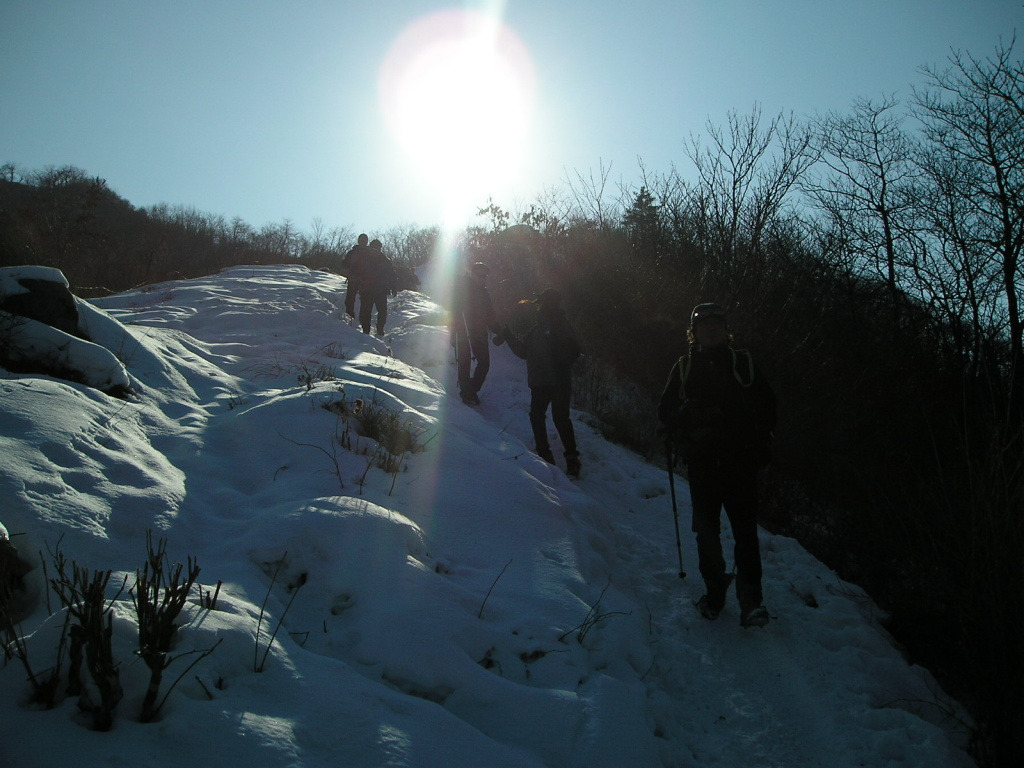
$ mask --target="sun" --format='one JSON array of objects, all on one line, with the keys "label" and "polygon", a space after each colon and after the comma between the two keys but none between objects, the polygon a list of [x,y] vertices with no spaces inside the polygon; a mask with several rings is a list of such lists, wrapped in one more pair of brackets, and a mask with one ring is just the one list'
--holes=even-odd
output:
[{"label": "sun", "polygon": [[474,202],[516,179],[527,151],[533,114],[534,78],[530,56],[516,34],[500,21],[476,10],[445,10],[423,17],[406,28],[389,49],[381,69],[379,97],[388,130],[411,162],[450,206]]}]

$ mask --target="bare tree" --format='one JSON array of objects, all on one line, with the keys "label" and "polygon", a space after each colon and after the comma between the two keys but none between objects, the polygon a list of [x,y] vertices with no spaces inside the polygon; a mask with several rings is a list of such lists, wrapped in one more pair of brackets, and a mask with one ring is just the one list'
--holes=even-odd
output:
[{"label": "bare tree", "polygon": [[705,145],[697,137],[691,137],[686,154],[697,170],[697,180],[689,189],[693,224],[706,252],[718,254],[717,270],[734,284],[755,278],[761,272],[764,240],[779,218],[789,193],[815,159],[810,131],[798,125],[793,116],[779,115],[765,122],[759,104],[745,117],[730,111],[725,129],[709,123],[707,129],[711,144]]},{"label": "bare tree", "polygon": [[894,97],[887,97],[876,103],[867,99],[854,100],[852,116],[830,113],[814,122],[819,162],[825,171],[803,184],[804,189],[837,228],[844,232],[850,249],[883,279],[888,289],[895,320],[899,318],[901,283],[901,265],[913,266],[915,251],[913,247],[916,191],[914,145],[903,129],[903,116],[897,112],[898,103]]},{"label": "bare tree", "polygon": [[916,263],[915,272],[918,279],[918,297],[930,306],[946,332],[938,335],[937,339],[949,357],[958,358],[962,370],[970,376],[977,375],[988,362],[989,350],[998,348],[999,329],[1005,323],[992,321],[1003,313],[1000,309],[1002,292],[1000,272],[988,249],[980,246],[974,234],[976,227],[974,211],[957,191],[963,187],[960,177],[965,165],[956,158],[935,149],[923,148],[918,161],[921,172],[920,222],[923,253]]},{"label": "bare tree", "polygon": [[22,179],[22,175],[18,166],[14,163],[9,162],[0,165],[0,180],[11,182],[20,182]]},{"label": "bare tree", "polygon": [[590,221],[602,230],[612,224],[607,197],[608,183],[612,165],[605,165],[602,161],[596,171],[591,169],[586,177],[580,172],[575,172],[575,180],[570,178],[565,181],[572,204],[572,211],[567,218]]},{"label": "bare tree", "polygon": [[1009,369],[1012,386],[1020,404],[1024,391],[1024,325],[1021,302],[1024,280],[1021,258],[1024,247],[1024,71],[1019,60],[1012,58],[1013,42],[998,45],[993,56],[980,60],[967,53],[953,52],[948,69],[924,68],[927,86],[915,90],[915,111],[924,125],[925,134],[932,147],[932,158],[941,158],[944,165],[932,164],[936,174],[946,168],[949,193],[954,195],[965,223],[961,233],[965,245],[987,255],[998,269],[1001,279],[1006,319],[1006,332],[1010,350]]},{"label": "bare tree", "polygon": [[390,228],[381,236],[386,252],[397,262],[410,266],[418,266],[428,262],[433,258],[441,235],[439,227],[420,227],[413,225],[403,225]]}]

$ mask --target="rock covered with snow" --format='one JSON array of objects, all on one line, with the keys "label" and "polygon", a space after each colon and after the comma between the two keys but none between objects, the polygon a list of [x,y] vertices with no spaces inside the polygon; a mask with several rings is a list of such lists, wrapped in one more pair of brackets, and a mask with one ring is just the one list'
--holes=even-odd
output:
[{"label": "rock covered with snow", "polygon": [[0,364],[13,372],[26,373],[43,373],[89,386],[111,394],[124,395],[132,390],[130,379],[124,365],[110,349],[92,340],[91,328],[116,322],[70,292],[68,281],[60,270],[38,266],[0,267]]},{"label": "rock covered with snow", "polygon": [[21,266],[0,269],[0,309],[15,315],[39,321],[73,335],[78,335],[78,316],[74,297],[71,293],[69,283],[59,269],[37,266]]}]

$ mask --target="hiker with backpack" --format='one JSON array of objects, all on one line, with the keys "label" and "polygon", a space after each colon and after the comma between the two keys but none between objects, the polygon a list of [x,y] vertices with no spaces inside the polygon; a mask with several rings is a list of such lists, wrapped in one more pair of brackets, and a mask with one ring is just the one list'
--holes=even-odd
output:
[{"label": "hiker with backpack", "polygon": [[[486,380],[490,368],[489,331],[500,334],[501,330],[496,317],[489,291],[486,285],[489,269],[483,262],[476,262],[456,286],[453,292],[450,327],[451,344],[455,347],[458,381],[461,399],[468,405],[480,405],[478,393]],[[500,344],[500,336],[495,341]],[[475,360],[475,368],[470,364]]]},{"label": "hiker with backpack", "polygon": [[721,541],[721,511],[724,506],[735,540],[734,552],[736,591],[743,627],[767,625],[770,616],[762,603],[762,564],[759,550],[757,472],[770,461],[771,436],[776,420],[776,397],[747,350],[733,349],[725,312],[718,304],[698,304],[691,313],[688,354],[680,358],[672,368],[658,407],[658,418],[667,428],[671,447],[687,466],[692,506],[692,526],[697,542],[699,567],[707,592],[696,604],[703,618],[715,620],[723,609],[732,575],[726,573]]},{"label": "hiker with backpack", "polygon": [[387,317],[387,300],[389,292],[393,297],[396,293],[394,285],[395,275],[393,263],[382,251],[382,242],[375,238],[370,243],[357,272],[360,302],[359,320],[363,333],[370,333],[373,309],[377,310],[376,325],[377,336],[383,336]]},{"label": "hiker with backpack", "polygon": [[357,239],[357,244],[350,249],[342,259],[339,271],[347,280],[345,299],[345,312],[353,321],[356,317],[355,306],[356,299],[359,292],[359,275],[364,267],[364,263],[368,255],[369,248],[368,244],[369,240],[367,234],[360,234]]},{"label": "hiker with backpack", "polygon": [[551,464],[555,463],[546,428],[546,412],[550,406],[555,427],[563,447],[567,474],[575,478],[582,470],[570,413],[570,405],[572,385],[572,367],[582,348],[577,335],[569,323],[562,305],[561,295],[557,290],[549,288],[531,303],[538,304],[537,322],[521,340],[506,327],[502,335],[514,353],[527,362],[527,382],[531,392],[529,418],[534,437],[537,454]]}]

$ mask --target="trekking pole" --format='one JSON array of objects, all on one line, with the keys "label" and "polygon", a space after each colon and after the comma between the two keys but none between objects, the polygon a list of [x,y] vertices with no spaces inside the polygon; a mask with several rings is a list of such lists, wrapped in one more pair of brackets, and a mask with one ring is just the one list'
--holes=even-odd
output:
[{"label": "trekking pole", "polygon": [[674,462],[671,433],[666,440],[666,451],[669,479],[669,483],[675,527],[675,531],[677,550],[679,565],[679,578],[684,579],[686,574],[683,568],[678,510],[674,482]]},{"label": "trekking pole", "polygon": [[465,312],[462,312],[463,327],[465,332],[466,339],[469,350],[470,348],[471,360],[475,360],[476,356],[472,352],[472,345],[470,341],[470,334]]}]

